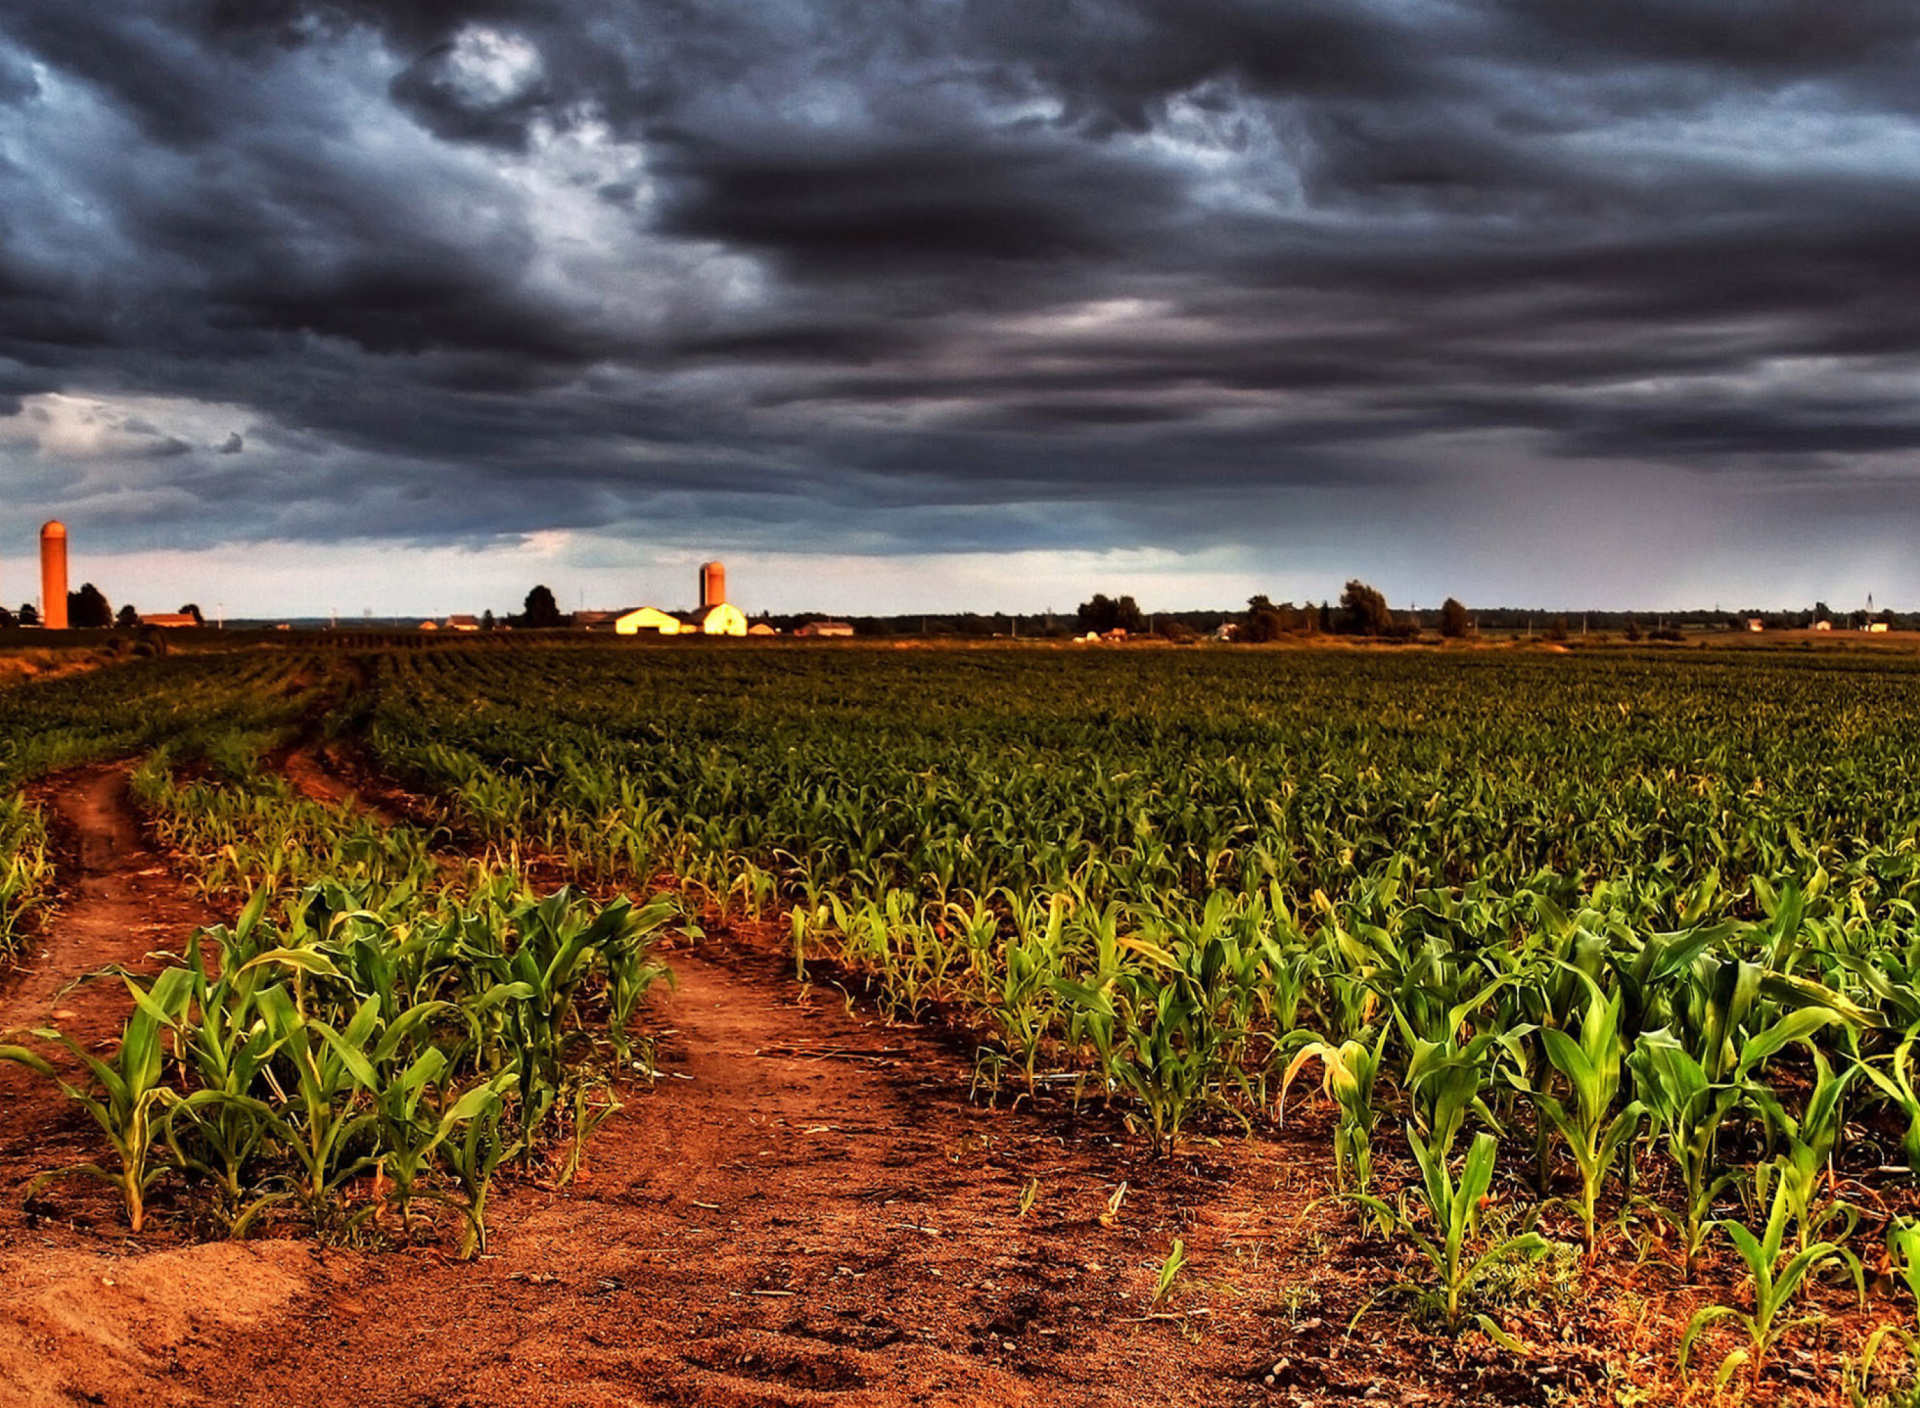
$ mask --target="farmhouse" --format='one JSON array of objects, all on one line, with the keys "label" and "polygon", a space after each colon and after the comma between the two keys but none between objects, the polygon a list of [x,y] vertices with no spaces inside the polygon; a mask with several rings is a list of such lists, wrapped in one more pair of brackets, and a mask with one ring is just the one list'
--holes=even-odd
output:
[{"label": "farmhouse", "polygon": [[190,613],[152,613],[140,615],[140,625],[170,629],[198,627],[202,622]]},{"label": "farmhouse", "polygon": [[803,624],[795,630],[794,635],[805,637],[851,637],[855,633],[852,625],[848,622],[831,620],[823,620]]},{"label": "farmhouse", "polygon": [[479,620],[471,614],[454,614],[446,618],[445,629],[461,632],[477,632],[481,629]]}]

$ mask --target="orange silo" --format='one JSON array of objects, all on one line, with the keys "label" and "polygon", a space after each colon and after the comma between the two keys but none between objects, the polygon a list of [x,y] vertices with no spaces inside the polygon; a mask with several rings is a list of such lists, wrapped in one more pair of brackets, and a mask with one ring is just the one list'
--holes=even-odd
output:
[{"label": "orange silo", "polygon": [[63,522],[54,519],[43,526],[40,537],[41,547],[42,620],[45,630],[65,630],[68,625],[67,598],[68,594],[67,531]]},{"label": "orange silo", "polygon": [[700,603],[702,611],[726,603],[725,569],[721,562],[711,561],[702,564],[700,568]]}]

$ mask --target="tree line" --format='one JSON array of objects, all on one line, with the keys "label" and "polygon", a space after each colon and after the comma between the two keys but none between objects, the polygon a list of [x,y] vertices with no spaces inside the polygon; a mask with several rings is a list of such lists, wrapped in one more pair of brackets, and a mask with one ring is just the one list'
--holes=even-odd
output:
[{"label": "tree line", "polygon": [[[116,613],[106,596],[90,581],[67,593],[67,619],[69,629],[135,629],[143,622],[139,611],[131,604],[123,604]],[[43,621],[39,609],[33,602],[24,602],[15,612],[0,605],[0,629],[41,626]],[[191,616],[197,625],[204,625],[204,615],[196,604],[188,603],[179,608],[178,614]]]}]

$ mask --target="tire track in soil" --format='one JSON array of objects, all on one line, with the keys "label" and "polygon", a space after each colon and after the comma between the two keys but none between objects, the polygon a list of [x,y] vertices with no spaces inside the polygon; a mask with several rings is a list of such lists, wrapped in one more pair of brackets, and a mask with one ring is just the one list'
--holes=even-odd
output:
[{"label": "tire track in soil", "polygon": [[[28,1186],[39,1171],[102,1157],[104,1140],[87,1115],[42,1076],[0,1061],[0,1402],[11,1408],[64,1408],[75,1403],[193,1405],[205,1399],[171,1379],[170,1367],[181,1346],[201,1337],[242,1331],[304,1289],[306,1249],[293,1244],[183,1246],[161,1226],[137,1243],[127,1238],[116,1194],[93,1179],[63,1179],[29,1200]],[[190,930],[213,917],[146,840],[127,790],[131,763],[93,765],[44,780],[31,789],[47,808],[60,888],[56,906],[35,937],[27,962],[0,977],[0,1041],[29,1045],[47,1055],[69,1080],[85,1085],[78,1060],[29,1036],[31,1029],[55,1024],[99,1055],[111,1052],[132,1003],[123,983],[111,978],[70,987],[74,980],[111,964],[150,971],[150,951],[180,948]]]},{"label": "tire track in soil", "polygon": [[[179,948],[192,927],[212,921],[213,916],[147,843],[129,793],[130,764],[123,762],[85,767],[33,788],[48,812],[59,890],[56,906],[35,937],[28,959],[0,978],[0,1040],[20,1042],[31,1028],[57,1025],[90,1049],[111,1048],[133,1003],[123,984],[113,977],[69,987],[76,979],[112,964],[150,971],[149,952]],[[0,1166],[10,1177],[16,1140],[27,1126],[44,1126],[47,1112],[66,1112],[69,1103],[51,1084],[10,1063],[0,1063]],[[70,1072],[79,1069],[73,1057],[47,1050],[55,1064]]]}]

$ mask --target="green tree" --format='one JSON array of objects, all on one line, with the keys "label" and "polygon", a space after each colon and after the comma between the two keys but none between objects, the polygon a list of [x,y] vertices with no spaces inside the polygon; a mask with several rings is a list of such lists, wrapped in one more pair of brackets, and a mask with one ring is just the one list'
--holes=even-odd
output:
[{"label": "green tree", "polygon": [[1273,641],[1285,635],[1298,633],[1303,627],[1302,615],[1291,603],[1273,604],[1267,596],[1259,595],[1249,599],[1247,616],[1241,626],[1240,639],[1255,642]]},{"label": "green tree", "polygon": [[1340,600],[1339,625],[1343,633],[1374,636],[1392,635],[1395,631],[1392,614],[1382,593],[1358,579],[1348,580]]},{"label": "green tree", "polygon": [[1471,624],[1467,610],[1459,600],[1449,596],[1441,607],[1439,628],[1442,636],[1448,638],[1459,638],[1468,634]]},{"label": "green tree", "polygon": [[113,625],[113,613],[109,602],[93,583],[89,582],[82,585],[78,591],[67,594],[69,625],[74,628],[107,628]]},{"label": "green tree", "polygon": [[562,619],[554,595],[546,585],[536,585],[525,597],[522,623],[529,628],[552,628],[562,625]]},{"label": "green tree", "polygon": [[1104,633],[1118,628],[1130,633],[1139,633],[1145,629],[1145,617],[1131,595],[1111,599],[1103,594],[1098,594],[1079,606],[1076,613],[1082,631]]},{"label": "green tree", "polygon": [[116,627],[122,629],[129,629],[138,628],[141,618],[132,604],[123,604],[116,615],[115,622]]}]

